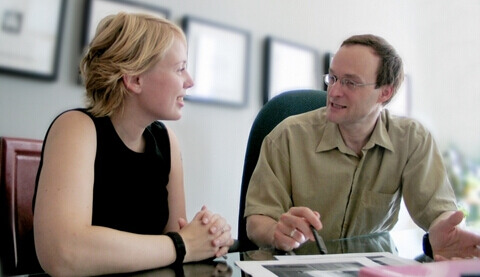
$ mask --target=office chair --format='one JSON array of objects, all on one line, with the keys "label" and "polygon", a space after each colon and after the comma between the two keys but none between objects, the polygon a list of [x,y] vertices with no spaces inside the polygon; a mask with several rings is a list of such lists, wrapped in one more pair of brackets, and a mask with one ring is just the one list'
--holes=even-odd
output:
[{"label": "office chair", "polygon": [[0,257],[1,267],[4,275],[14,275],[36,273],[43,272],[37,260],[33,239],[33,218],[32,203],[36,177],[37,172],[39,165],[42,148],[42,141],[29,139],[2,137],[0,140],[0,154],[1,158],[0,165],[0,213],[1,217],[0,234]]},{"label": "office chair", "polygon": [[251,176],[257,163],[262,142],[264,138],[276,125],[289,116],[306,112],[322,107],[326,105],[326,92],[317,90],[296,90],[285,92],[274,97],[265,104],[259,112],[254,121],[248,139],[245,157],[241,189],[239,209],[238,234],[237,245],[238,251],[245,251],[259,248],[255,244],[248,239],[246,232],[246,221],[243,216],[244,215],[246,194]]}]

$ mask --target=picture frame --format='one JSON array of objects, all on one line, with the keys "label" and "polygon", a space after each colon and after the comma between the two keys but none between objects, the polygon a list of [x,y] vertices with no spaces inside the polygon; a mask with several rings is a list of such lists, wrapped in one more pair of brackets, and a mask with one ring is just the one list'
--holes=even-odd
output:
[{"label": "picture frame", "polygon": [[320,85],[320,74],[319,55],[317,49],[302,44],[269,36],[265,39],[264,58],[264,85],[263,102],[265,103],[277,95],[288,90],[303,89],[319,89],[324,87]]},{"label": "picture frame", "polygon": [[0,72],[7,74],[33,78],[41,80],[51,81],[56,80],[58,73],[58,67],[65,10],[66,0],[55,0],[41,1],[27,0],[23,1],[11,0],[3,0],[0,9]]},{"label": "picture frame", "polygon": [[153,5],[123,0],[85,0],[84,16],[85,20],[84,23],[81,44],[83,52],[93,38],[97,27],[100,21],[106,16],[111,14],[115,14],[119,12],[136,13],[145,13],[168,19],[170,16],[170,11],[165,8]]},{"label": "picture frame", "polygon": [[188,70],[194,81],[195,85],[187,91],[186,100],[207,103],[225,105],[235,107],[241,107],[245,106],[247,102],[248,82],[248,73],[250,49],[250,33],[242,29],[190,16],[185,16],[182,21],[182,26],[186,34],[188,41]]}]

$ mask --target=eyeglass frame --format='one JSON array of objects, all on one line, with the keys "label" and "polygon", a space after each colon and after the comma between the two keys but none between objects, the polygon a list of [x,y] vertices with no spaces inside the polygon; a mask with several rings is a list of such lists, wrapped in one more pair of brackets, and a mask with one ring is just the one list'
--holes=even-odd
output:
[{"label": "eyeglass frame", "polygon": [[[323,75],[323,80],[327,87],[332,86],[338,82],[343,86],[346,87],[351,90],[355,90],[358,87],[363,87],[371,85],[377,85],[377,83],[357,83],[354,81],[350,79],[346,78],[341,78],[340,80],[334,75],[328,74],[328,73]],[[333,83],[330,83],[329,81],[330,77],[334,80]],[[351,84],[346,83],[348,80],[350,83]],[[354,87],[349,87],[349,85],[351,85]]]}]

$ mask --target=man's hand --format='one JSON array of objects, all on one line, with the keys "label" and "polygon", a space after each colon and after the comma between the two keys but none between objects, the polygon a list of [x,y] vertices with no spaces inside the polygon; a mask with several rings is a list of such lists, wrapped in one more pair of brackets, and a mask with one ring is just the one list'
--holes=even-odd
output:
[{"label": "man's hand", "polygon": [[314,241],[315,239],[310,227],[311,224],[317,230],[322,229],[322,226],[319,213],[308,208],[304,207],[292,207],[288,212],[281,215],[279,220],[275,227],[274,236],[274,247],[281,250],[288,251],[297,248],[302,244],[308,240]]},{"label": "man's hand", "polygon": [[463,229],[458,226],[461,222],[463,218],[463,214],[460,210],[453,212],[446,212],[439,216],[431,225],[429,231],[429,238],[435,260],[438,261],[453,259],[480,257],[480,235]]}]

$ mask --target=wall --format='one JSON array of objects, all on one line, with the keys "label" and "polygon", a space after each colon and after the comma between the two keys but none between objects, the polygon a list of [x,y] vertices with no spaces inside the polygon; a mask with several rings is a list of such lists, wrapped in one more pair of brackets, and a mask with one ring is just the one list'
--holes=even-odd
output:
[{"label": "wall", "polygon": [[[295,41],[317,48],[322,56],[327,51],[334,52],[344,38],[356,33],[373,33],[383,36],[395,46],[405,61],[407,74],[411,75],[413,98],[412,115],[426,124],[436,136],[442,150],[454,142],[465,152],[477,158],[480,153],[479,130],[480,114],[476,110],[479,100],[480,40],[478,29],[480,25],[480,1],[468,0],[449,1],[445,0],[416,0],[394,1],[377,0],[359,1],[337,0],[333,1],[289,0],[166,0],[162,1],[144,0],[143,2],[164,7],[171,11],[171,19],[179,23],[183,15],[192,15],[249,30],[252,36],[249,78],[249,102],[246,108],[234,108],[187,102],[181,121],[165,123],[174,129],[179,138],[183,153],[187,202],[187,212],[190,220],[203,204],[227,217],[236,235],[239,193],[245,148],[250,126],[261,105],[262,69],[262,49],[264,38],[269,35]],[[62,42],[59,78],[56,82],[43,82],[25,78],[0,75],[0,136],[12,136],[42,138],[51,120],[62,110],[83,105],[83,91],[76,81],[78,58],[83,17],[82,13],[83,1],[68,1]]]}]

